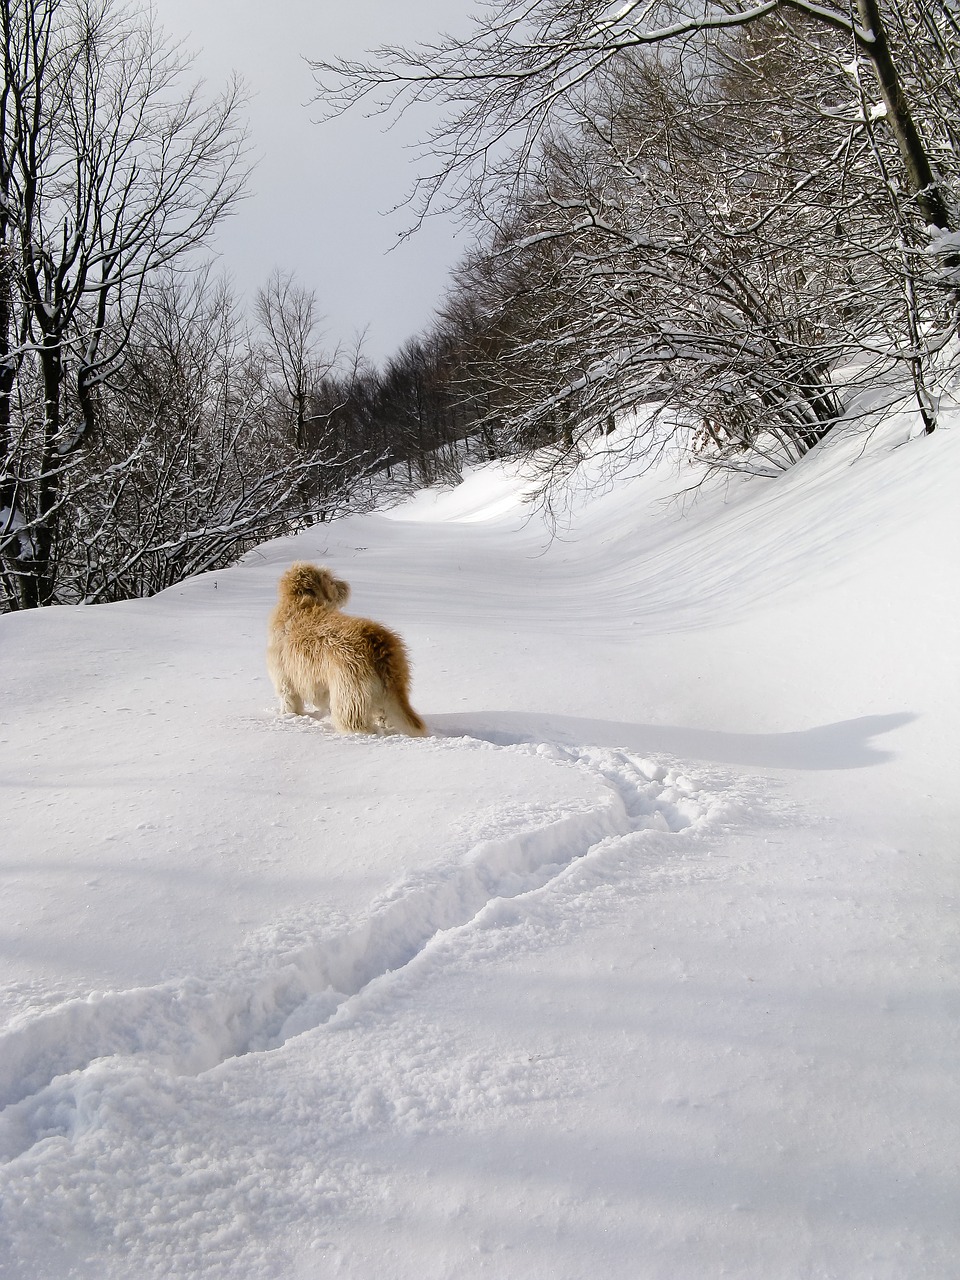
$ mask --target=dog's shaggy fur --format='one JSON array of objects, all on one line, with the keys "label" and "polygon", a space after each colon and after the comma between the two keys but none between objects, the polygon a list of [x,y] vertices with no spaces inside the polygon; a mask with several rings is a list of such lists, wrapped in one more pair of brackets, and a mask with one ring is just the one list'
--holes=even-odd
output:
[{"label": "dog's shaggy fur", "polygon": [[409,664],[403,641],[393,632],[376,622],[342,613],[339,608],[348,600],[350,587],[324,567],[297,561],[284,573],[279,582],[279,601],[271,616],[267,659],[268,669],[284,711],[303,715],[307,701],[323,713],[329,711],[334,727],[342,733],[375,733],[382,729],[395,729],[412,736],[424,736],[427,727],[409,703]]}]

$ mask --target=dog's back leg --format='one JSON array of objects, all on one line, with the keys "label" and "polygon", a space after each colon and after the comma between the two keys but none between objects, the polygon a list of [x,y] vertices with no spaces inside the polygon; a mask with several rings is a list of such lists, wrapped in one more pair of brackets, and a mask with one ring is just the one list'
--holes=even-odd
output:
[{"label": "dog's back leg", "polygon": [[373,716],[373,700],[371,692],[361,680],[339,671],[331,678],[329,690],[330,715],[334,728],[340,733],[365,733],[372,734],[376,732]]},{"label": "dog's back leg", "polygon": [[330,700],[329,691],[326,685],[322,684],[317,684],[314,689],[312,695],[312,701],[318,715],[322,717],[330,714]]}]

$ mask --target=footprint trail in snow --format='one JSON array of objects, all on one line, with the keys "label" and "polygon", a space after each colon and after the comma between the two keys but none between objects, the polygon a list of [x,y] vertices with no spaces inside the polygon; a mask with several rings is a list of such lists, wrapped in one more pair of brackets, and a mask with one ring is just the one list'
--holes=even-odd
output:
[{"label": "footprint trail in snow", "polygon": [[496,750],[536,756],[588,772],[602,784],[602,803],[584,812],[574,812],[540,827],[484,840],[465,857],[439,863],[408,877],[375,901],[363,918],[337,932],[275,957],[256,977],[215,985],[188,978],[158,986],[95,994],[13,1022],[0,1038],[0,1158],[12,1160],[45,1138],[73,1133],[83,1088],[83,1074],[96,1060],[115,1059],[142,1070],[196,1076],[232,1058],[281,1047],[289,1038],[343,1018],[362,995],[430,951],[448,931],[482,925],[502,900],[537,894],[586,860],[643,851],[646,833],[676,834],[696,829],[729,809],[728,794],[702,789],[677,769],[618,750],[529,742],[505,746],[470,738],[434,739],[441,750]]}]

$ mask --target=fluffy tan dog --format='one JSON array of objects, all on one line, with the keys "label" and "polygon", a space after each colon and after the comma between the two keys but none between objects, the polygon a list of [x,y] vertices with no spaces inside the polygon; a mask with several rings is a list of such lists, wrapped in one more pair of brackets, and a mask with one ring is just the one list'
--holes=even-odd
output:
[{"label": "fluffy tan dog", "polygon": [[271,616],[267,660],[268,670],[284,711],[303,715],[305,702],[311,702],[322,714],[329,710],[334,727],[342,733],[375,733],[380,729],[395,729],[412,736],[424,736],[427,727],[409,703],[409,662],[401,637],[376,622],[340,612],[349,595],[350,587],[324,567],[296,561],[281,577],[278,589],[280,599]]}]

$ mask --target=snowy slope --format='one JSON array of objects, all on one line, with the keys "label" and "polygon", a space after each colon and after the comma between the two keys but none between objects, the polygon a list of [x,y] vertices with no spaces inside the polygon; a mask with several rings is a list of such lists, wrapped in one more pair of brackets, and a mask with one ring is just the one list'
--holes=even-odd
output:
[{"label": "snowy slope", "polygon": [[[956,918],[960,681],[958,421],[932,438],[910,441],[906,420],[868,441],[835,439],[779,480],[741,481],[676,498],[700,478],[690,467],[606,481],[599,461],[583,469],[552,541],[517,468],[481,466],[458,487],[262,547],[239,565],[141,602],[0,618],[3,814],[0,1084],[0,1275],[14,1277],[624,1277],[948,1277],[956,1274],[960,1216]],[[433,731],[427,740],[339,738],[321,721],[277,716],[263,666],[264,627],[280,572],[295,557],[327,562],[353,584],[351,608],[398,627],[415,657],[413,700]]]}]

